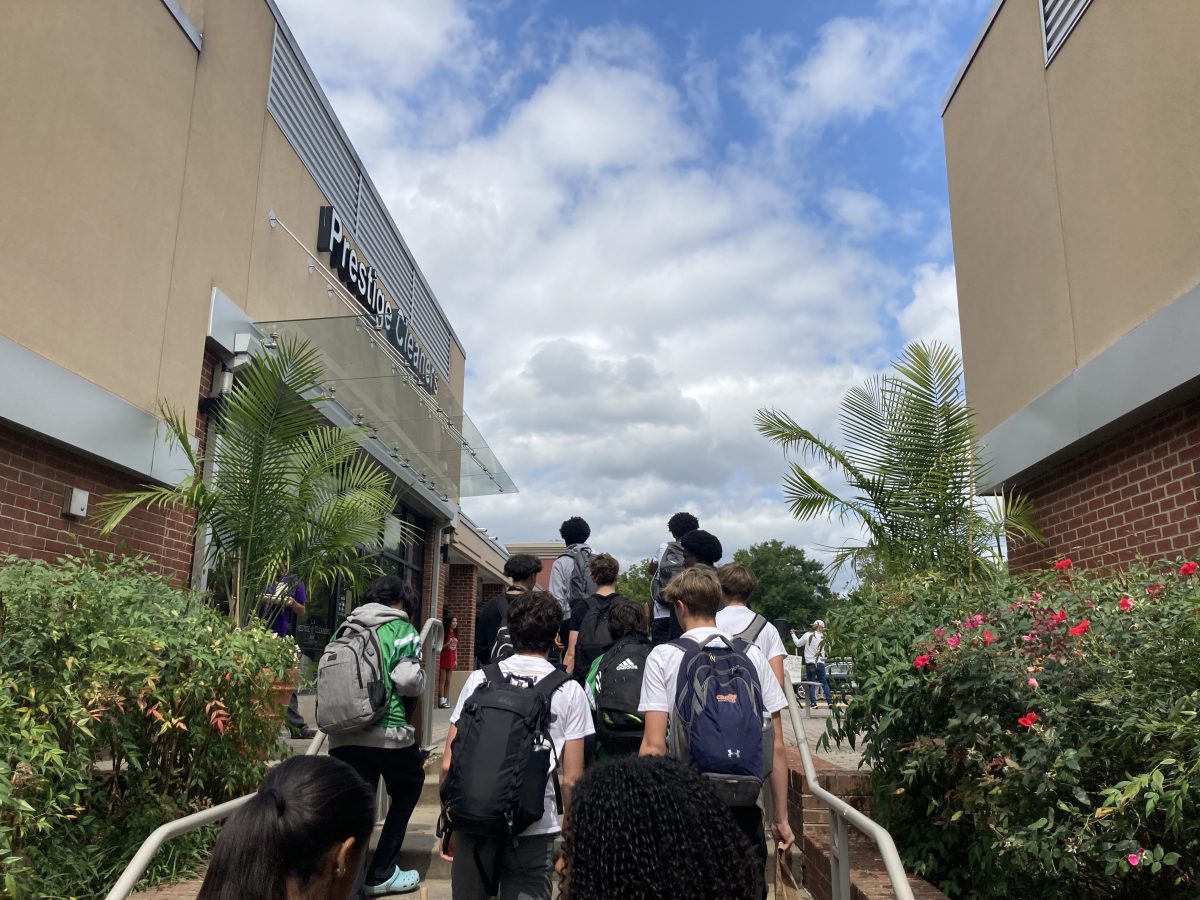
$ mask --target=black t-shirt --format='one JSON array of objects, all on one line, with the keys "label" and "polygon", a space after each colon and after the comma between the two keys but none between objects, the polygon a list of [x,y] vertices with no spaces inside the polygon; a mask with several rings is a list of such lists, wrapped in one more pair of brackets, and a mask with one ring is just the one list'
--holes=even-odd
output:
[{"label": "black t-shirt", "polygon": [[490,662],[491,653],[495,643],[497,633],[504,619],[502,609],[520,594],[503,592],[490,598],[481,610],[477,619],[475,641],[475,659],[481,666]]},{"label": "black t-shirt", "polygon": [[601,603],[609,603],[627,599],[618,593],[608,595],[594,594],[590,597],[583,600],[575,601],[572,605],[570,620],[570,631],[579,631],[592,600]]}]

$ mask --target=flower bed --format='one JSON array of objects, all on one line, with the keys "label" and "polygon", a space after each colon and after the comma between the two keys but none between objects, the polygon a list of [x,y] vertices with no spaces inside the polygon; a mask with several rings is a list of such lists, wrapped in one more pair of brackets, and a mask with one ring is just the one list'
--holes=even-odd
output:
[{"label": "flower bed", "polygon": [[[273,710],[273,683],[295,665],[296,647],[260,627],[232,630],[224,617],[147,569],[141,561],[95,559],[64,559],[58,566],[12,558],[0,562],[0,868],[5,896],[102,896],[150,830],[170,819],[244,793],[258,784],[278,744],[278,719]],[[210,834],[175,841],[154,863],[160,876],[189,867]]]},{"label": "flower bed", "polygon": [[1195,563],[1137,568],[1110,578],[1088,577],[1065,561],[1032,582],[1006,580],[960,589],[932,578],[909,587],[901,597],[868,591],[830,613],[831,652],[855,656],[859,692],[831,732],[863,743],[865,762],[873,768],[877,815],[903,848],[907,865],[955,897],[1194,897],[1200,834],[1200,580]]}]

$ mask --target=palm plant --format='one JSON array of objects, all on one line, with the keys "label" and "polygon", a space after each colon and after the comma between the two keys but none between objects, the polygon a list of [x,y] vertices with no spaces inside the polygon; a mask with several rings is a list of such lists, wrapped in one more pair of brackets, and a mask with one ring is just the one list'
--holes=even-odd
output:
[{"label": "palm plant", "polygon": [[257,611],[264,593],[282,571],[292,572],[309,585],[332,585],[337,578],[358,585],[379,571],[370,552],[378,548],[386,518],[396,502],[391,477],[360,451],[361,431],[329,425],[316,406],[324,371],[317,350],[304,341],[284,338],[276,351],[255,358],[225,395],[216,413],[208,463],[192,449],[184,417],[165,405],[161,411],[172,441],[186,454],[190,472],[174,486],[151,485],[111,496],[100,505],[103,532],[110,532],[137,507],[170,507],[195,511],[197,533],[208,533],[208,564],[224,579],[233,623],[244,626]]},{"label": "palm plant", "polygon": [[1041,541],[1028,500],[1011,494],[983,501],[976,496],[977,485],[986,478],[987,468],[981,456],[972,413],[964,398],[961,357],[946,345],[917,343],[907,346],[888,374],[877,376],[850,391],[841,404],[840,422],[844,446],[840,448],[799,425],[782,411],[762,409],[756,414],[758,431],[789,453],[795,451],[841,476],[848,490],[839,494],[798,463],[792,463],[783,488],[793,514],[801,520],[827,516],[859,521],[868,536],[865,543],[836,548],[832,566],[836,571],[848,563],[859,572],[871,571],[883,579],[932,571],[965,578],[998,571],[1004,566],[1003,541],[1005,535]]}]

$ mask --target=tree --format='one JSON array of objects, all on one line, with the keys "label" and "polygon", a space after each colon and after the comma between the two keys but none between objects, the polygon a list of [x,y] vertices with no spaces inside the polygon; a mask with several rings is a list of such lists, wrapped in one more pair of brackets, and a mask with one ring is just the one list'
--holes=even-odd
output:
[{"label": "tree", "polygon": [[816,475],[793,462],[783,486],[794,516],[802,520],[826,515],[860,522],[868,534],[867,543],[837,548],[834,569],[848,563],[858,570],[876,568],[885,580],[933,571],[959,579],[997,572],[1004,568],[1003,542],[1005,534],[1041,541],[1029,502],[1010,494],[985,503],[976,496],[976,487],[987,478],[975,431],[974,417],[963,392],[961,358],[945,345],[916,343],[908,346],[889,372],[851,390],[841,404],[840,423],[845,447],[836,447],[777,410],[758,410],[758,431],[790,452],[796,451],[842,478],[850,490],[841,494],[821,483]]},{"label": "tree", "polygon": [[242,372],[216,412],[214,436],[209,446],[211,476],[204,480],[205,460],[192,449],[184,417],[164,405],[161,412],[172,440],[187,457],[190,472],[175,486],[151,485],[112,496],[100,505],[104,532],[111,532],[129,513],[140,506],[185,508],[195,512],[197,533],[208,533],[209,565],[225,579],[231,619],[242,626],[256,613],[261,597],[283,568],[310,584],[331,585],[338,577],[357,586],[379,572],[371,553],[379,546],[386,518],[396,503],[392,477],[360,451],[361,431],[329,425],[317,407],[324,370],[316,350],[305,341],[284,339],[276,351],[258,357]]},{"label": "tree", "polygon": [[616,586],[618,593],[627,598],[645,604],[649,604],[651,597],[650,587],[652,579],[649,573],[651,559],[647,558],[632,565],[623,573],[619,576]]},{"label": "tree", "polygon": [[754,544],[750,548],[737,550],[733,556],[733,562],[744,565],[751,569],[759,580],[751,602],[755,610],[770,620],[786,619],[790,625],[802,631],[807,624],[823,616],[835,597],[821,563],[807,557],[804,550],[776,539]]}]

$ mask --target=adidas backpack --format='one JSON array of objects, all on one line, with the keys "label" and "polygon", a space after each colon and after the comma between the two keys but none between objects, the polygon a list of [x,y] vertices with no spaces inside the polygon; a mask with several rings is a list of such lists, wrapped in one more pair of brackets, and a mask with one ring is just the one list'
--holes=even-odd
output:
[{"label": "adidas backpack", "polygon": [[669,744],[672,755],[689,762],[710,781],[723,801],[729,806],[750,806],[757,802],[765,775],[764,758],[765,729],[763,721],[764,703],[758,674],[748,655],[749,645],[741,638],[728,639],[716,633],[705,647],[691,639],[683,638],[670,642],[684,651],[676,682],[676,694],[669,720]]},{"label": "adidas backpack", "polygon": [[390,677],[383,670],[383,653],[375,627],[362,624],[351,618],[340,626],[325,649],[318,664],[316,720],[319,730],[329,734],[356,730],[376,723],[386,712],[390,694]]},{"label": "adidas backpack", "polygon": [[644,720],[639,708],[643,680],[647,658],[652,649],[650,641],[642,635],[632,634],[624,637],[610,648],[603,656],[598,668],[593,688],[595,704],[594,720],[598,743],[608,756],[637,753],[640,748],[644,731]]},{"label": "adidas backpack", "polygon": [[665,590],[670,581],[684,569],[684,549],[679,542],[672,540],[666,546],[651,584],[651,596],[654,602],[662,606],[669,606],[665,597]]},{"label": "adidas backpack", "polygon": [[450,769],[440,791],[447,828],[473,835],[511,840],[544,816],[547,776],[552,778],[560,814],[561,797],[552,742],[549,735],[552,695],[570,678],[557,668],[530,688],[510,683],[496,662],[483,668],[484,680],[464,703],[451,751]]}]

